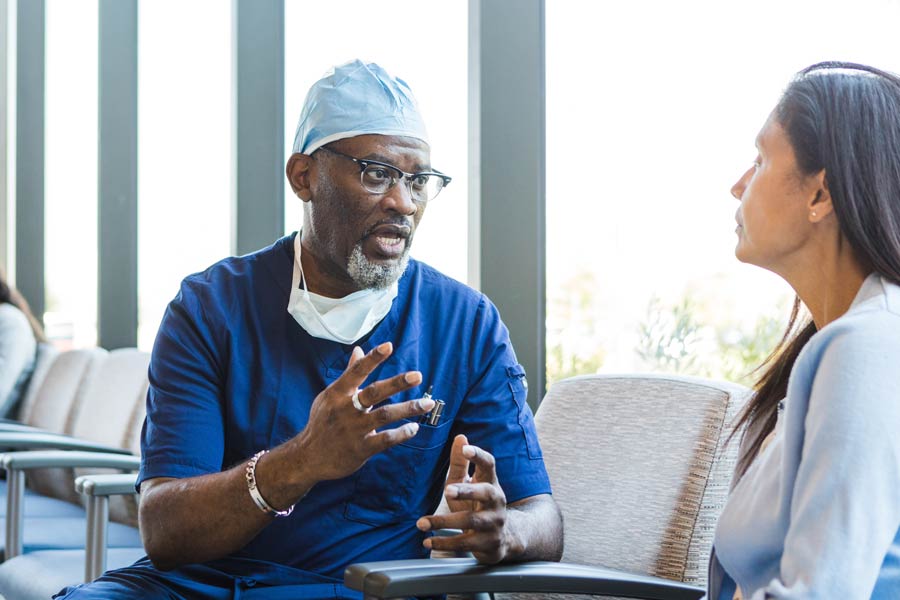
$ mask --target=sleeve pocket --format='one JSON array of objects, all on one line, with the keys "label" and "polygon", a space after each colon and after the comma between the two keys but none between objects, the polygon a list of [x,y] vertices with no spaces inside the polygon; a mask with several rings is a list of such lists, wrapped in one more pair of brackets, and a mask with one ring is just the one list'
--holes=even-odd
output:
[{"label": "sleeve pocket", "polygon": [[508,386],[514,398],[518,411],[518,423],[522,430],[526,443],[529,459],[542,459],[542,453],[537,436],[532,412],[527,403],[527,393],[528,387],[524,369],[521,365],[517,364],[507,368]]}]

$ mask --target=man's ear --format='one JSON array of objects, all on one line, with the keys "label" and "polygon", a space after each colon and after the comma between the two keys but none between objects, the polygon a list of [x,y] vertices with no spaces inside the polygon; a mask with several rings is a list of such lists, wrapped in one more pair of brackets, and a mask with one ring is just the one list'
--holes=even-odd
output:
[{"label": "man's ear", "polygon": [[295,153],[290,156],[286,166],[286,175],[293,192],[304,201],[309,201],[311,198],[311,180],[312,158],[306,154]]},{"label": "man's ear", "polygon": [[819,222],[832,213],[833,209],[832,198],[828,186],[825,170],[823,169],[813,176],[814,193],[812,198],[808,203],[809,220],[814,223]]}]

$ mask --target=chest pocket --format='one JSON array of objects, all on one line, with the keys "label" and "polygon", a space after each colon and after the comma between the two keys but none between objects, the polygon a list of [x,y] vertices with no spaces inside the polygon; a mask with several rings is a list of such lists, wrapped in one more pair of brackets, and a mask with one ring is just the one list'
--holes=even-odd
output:
[{"label": "chest pocket", "polygon": [[[438,426],[420,425],[418,433],[411,439],[374,456],[357,472],[352,495],[345,506],[345,518],[373,525],[382,525],[417,519],[431,511],[434,500],[442,490],[448,452],[444,452],[451,428],[452,419],[443,419]],[[399,421],[398,426],[409,421]]]}]

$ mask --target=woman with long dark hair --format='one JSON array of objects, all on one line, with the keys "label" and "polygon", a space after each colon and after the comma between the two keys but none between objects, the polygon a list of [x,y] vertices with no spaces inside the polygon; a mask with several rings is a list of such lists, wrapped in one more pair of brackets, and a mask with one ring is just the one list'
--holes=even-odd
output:
[{"label": "woman with long dark hair", "polygon": [[731,190],[740,203],[737,213],[737,259],[773,271],[785,279],[798,294],[783,343],[765,363],[753,396],[737,424],[744,431],[735,484],[717,526],[709,580],[709,600],[783,598],[900,599],[900,260],[900,77],[865,65],[832,62],[816,64],[801,71],[790,84],[757,137],[758,157]]},{"label": "woman with long dark hair", "polygon": [[18,403],[22,392],[34,367],[37,343],[45,340],[43,332],[38,322],[32,314],[25,299],[12,287],[7,282],[2,272],[0,272],[0,418],[11,416]]}]

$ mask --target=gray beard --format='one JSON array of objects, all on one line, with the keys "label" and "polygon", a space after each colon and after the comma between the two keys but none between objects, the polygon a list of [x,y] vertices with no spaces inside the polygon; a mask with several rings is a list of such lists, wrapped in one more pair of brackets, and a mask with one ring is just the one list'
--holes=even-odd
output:
[{"label": "gray beard", "polygon": [[362,242],[358,242],[353,248],[349,257],[347,271],[350,277],[360,289],[386,289],[399,279],[406,270],[409,260],[409,246],[404,252],[399,262],[394,262],[387,264],[378,264],[370,262],[365,255],[362,246]]}]

